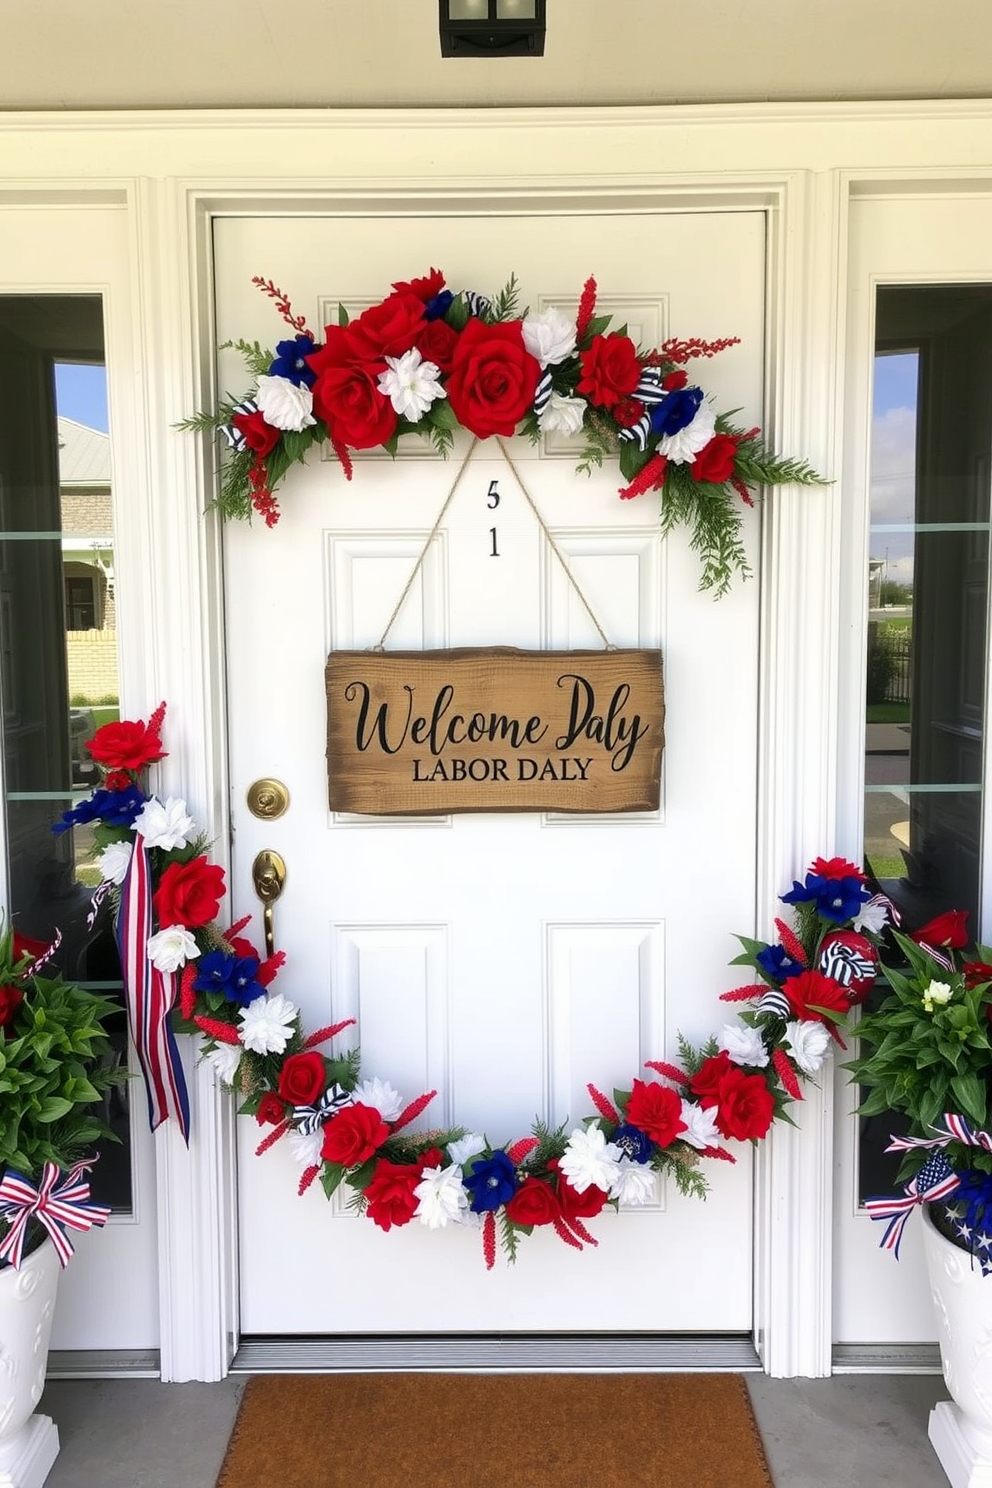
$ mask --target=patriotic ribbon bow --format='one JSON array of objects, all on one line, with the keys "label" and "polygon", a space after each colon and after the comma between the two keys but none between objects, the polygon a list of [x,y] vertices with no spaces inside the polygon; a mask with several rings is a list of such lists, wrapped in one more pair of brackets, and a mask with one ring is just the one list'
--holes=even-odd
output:
[{"label": "patriotic ribbon bow", "polygon": [[892,1250],[898,1260],[900,1244],[907,1221],[916,1207],[945,1198],[958,1187],[960,1180],[950,1167],[943,1153],[938,1150],[929,1156],[920,1171],[905,1187],[904,1196],[869,1199],[865,1206],[872,1219],[887,1221],[887,1226],[879,1247]]},{"label": "patriotic ribbon bow", "polygon": [[103,1226],[110,1215],[111,1208],[91,1201],[89,1183],[82,1175],[92,1164],[88,1159],[75,1164],[59,1183],[62,1170],[54,1163],[45,1163],[40,1185],[36,1187],[27,1177],[9,1169],[0,1182],[0,1214],[11,1223],[11,1229],[0,1244],[0,1261],[8,1261],[16,1270],[20,1266],[30,1219],[35,1218],[47,1229],[63,1269],[73,1254],[73,1246],[66,1233],[67,1228],[85,1232],[95,1226]]},{"label": "patriotic ribbon bow", "polygon": [[944,1113],[940,1122],[931,1124],[931,1128],[937,1135],[932,1138],[923,1138],[904,1136],[892,1136],[886,1152],[898,1152],[919,1149],[930,1149],[944,1147],[954,1142],[992,1152],[992,1134],[982,1130],[974,1130],[963,1117],[952,1113]]},{"label": "patriotic ribbon bow", "polygon": [[293,1110],[293,1123],[297,1130],[306,1135],[312,1135],[319,1131],[329,1118],[339,1110],[353,1103],[353,1097],[338,1084],[334,1084],[324,1091],[316,1105],[295,1106]]}]

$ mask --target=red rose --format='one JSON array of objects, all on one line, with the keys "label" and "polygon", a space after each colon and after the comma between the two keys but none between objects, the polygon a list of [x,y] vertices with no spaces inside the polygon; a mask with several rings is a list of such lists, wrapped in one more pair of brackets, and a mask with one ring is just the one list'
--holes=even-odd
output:
[{"label": "red rose", "polygon": [[519,421],[532,406],[540,374],[540,365],[524,346],[521,322],[517,321],[487,325],[477,318],[471,318],[459,337],[455,349],[447,387],[450,404],[460,424],[481,439],[494,435],[512,436]]},{"label": "red rose", "polygon": [[559,1202],[549,1184],[531,1175],[525,1179],[505,1206],[507,1217],[516,1224],[527,1226],[538,1226],[553,1223],[562,1217]]},{"label": "red rose", "polygon": [[838,880],[846,878],[855,878],[861,882],[865,882],[865,876],[861,868],[849,861],[840,857],[835,857],[828,860],[818,857],[811,865],[809,872],[830,880]]},{"label": "red rose", "polygon": [[747,1075],[737,1066],[731,1065],[720,1080],[716,1105],[715,1122],[724,1137],[744,1140],[761,1138],[766,1135],[774,1116],[774,1099],[763,1076],[758,1074]]},{"label": "red rose", "polygon": [[158,731],[141,722],[120,721],[103,724],[85,746],[93,760],[111,770],[136,771],[165,757]]},{"label": "red rose", "polygon": [[132,777],[126,769],[110,770],[105,776],[104,785],[107,790],[114,792],[122,791],[128,788],[132,783]]},{"label": "red rose", "polygon": [[727,1050],[721,1050],[718,1055],[707,1058],[689,1081],[689,1091],[699,1099],[699,1103],[705,1108],[714,1106],[717,1102],[719,1084],[724,1075],[732,1066]]},{"label": "red rose", "polygon": [[413,1217],[419,1203],[414,1191],[421,1178],[419,1165],[400,1164],[381,1159],[376,1164],[373,1176],[365,1192],[368,1217],[384,1231],[408,1223]]},{"label": "red rose", "polygon": [[269,1090],[264,1093],[260,1101],[256,1116],[256,1120],[259,1125],[270,1124],[277,1125],[285,1119],[285,1107],[283,1102],[275,1092]]},{"label": "red rose", "polygon": [[412,294],[425,303],[436,297],[445,287],[445,277],[443,272],[432,267],[428,275],[415,278],[410,281],[393,282],[391,288],[399,294]]},{"label": "red rose", "polygon": [[723,485],[733,475],[738,443],[734,436],[717,433],[695,457],[690,468],[693,479],[697,481]]},{"label": "red rose", "polygon": [[425,1170],[442,1166],[443,1162],[443,1153],[439,1147],[431,1147],[417,1157],[416,1161],[422,1177]]},{"label": "red rose", "polygon": [[190,929],[206,925],[217,916],[221,899],[225,895],[224,870],[218,866],[209,864],[203,854],[186,863],[171,863],[165,868],[153,900],[160,928],[180,925]]},{"label": "red rose", "polygon": [[290,1055],[285,1061],[280,1071],[278,1084],[279,1094],[289,1104],[303,1106],[313,1105],[324,1091],[326,1080],[326,1071],[324,1057],[314,1050]]},{"label": "red rose", "polygon": [[669,391],[680,390],[686,386],[688,382],[688,373],[683,369],[679,369],[665,375],[662,380],[662,386],[665,391]]},{"label": "red rose", "polygon": [[432,362],[444,373],[450,372],[453,357],[458,340],[458,334],[453,327],[440,318],[426,323],[418,333],[415,344],[424,360]]},{"label": "red rose", "polygon": [[355,449],[371,448],[389,440],[396,428],[397,416],[389,399],[380,392],[377,385],[378,372],[384,369],[385,363],[362,363],[356,356],[355,347],[347,328],[329,326],[326,330],[327,341],[325,346],[304,359],[318,375],[312,389],[314,411],[326,424],[333,440]]},{"label": "red rose", "polygon": [[389,1135],[390,1129],[378,1110],[359,1102],[343,1109],[325,1125],[322,1155],[324,1159],[347,1166],[356,1166],[369,1160]]},{"label": "red rose", "polygon": [[281,431],[266,422],[260,410],[251,413],[233,415],[231,423],[244,437],[247,446],[263,459],[273,450],[281,437]]},{"label": "red rose", "polygon": [[377,363],[376,372],[385,370],[384,358],[388,356],[399,357],[412,348],[424,324],[424,303],[417,295],[409,293],[394,293],[378,304],[367,309],[345,328],[355,361]]},{"label": "red rose", "polygon": [[667,1147],[687,1125],[681,1118],[681,1099],[674,1089],[656,1082],[646,1082],[635,1078],[625,1114],[627,1121],[642,1131],[661,1147]]},{"label": "red rose", "polygon": [[562,1214],[567,1223],[574,1219],[592,1218],[599,1214],[608,1200],[608,1193],[592,1183],[582,1192],[577,1191],[565,1176],[560,1173],[559,1159],[552,1159],[547,1166],[558,1173],[558,1182],[557,1197]]},{"label": "red rose", "polygon": [[609,408],[633,393],[640,381],[641,369],[634,344],[629,337],[614,332],[605,336],[595,335],[589,348],[580,353],[582,375],[577,384],[577,392],[586,394],[594,404]]},{"label": "red rose", "polygon": [[0,985],[0,1028],[4,1028],[12,1022],[23,1000],[23,992],[17,987],[10,984]]},{"label": "red rose", "polygon": [[845,988],[836,981],[817,970],[807,970],[794,977],[787,978],[783,983],[781,989],[797,1019],[827,1022],[816,1008],[822,1008],[844,1014],[850,1008],[850,1001]]},{"label": "red rose", "polygon": [[916,931],[910,933],[910,939],[918,943],[923,943],[931,946],[958,949],[964,948],[968,944],[967,921],[969,911],[949,910],[933,919]]}]

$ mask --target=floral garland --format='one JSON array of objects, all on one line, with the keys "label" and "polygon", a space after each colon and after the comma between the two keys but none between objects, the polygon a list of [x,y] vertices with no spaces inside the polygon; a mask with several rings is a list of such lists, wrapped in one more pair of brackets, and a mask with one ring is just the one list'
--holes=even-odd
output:
[{"label": "floral garland", "polygon": [[178,975],[177,1028],[202,1039],[202,1052],[225,1086],[241,1096],[240,1110],[268,1129],[257,1150],[261,1155],[284,1137],[301,1168],[300,1195],[318,1179],[329,1198],[342,1184],[352,1191],[351,1206],[386,1231],[416,1220],[434,1230],[452,1223],[480,1225],[487,1268],[494,1264],[498,1238],[513,1261],[521,1236],[546,1226],[576,1250],[598,1243],[585,1224],[608,1206],[644,1204],[653,1194],[655,1173],[670,1175],[684,1194],[705,1195],[704,1160],[735,1161],[724,1141],[761,1140],[802,1094],[801,1081],[818,1073],[847,1011],[867,995],[878,967],[877,944],[891,906],[867,888],[861,869],[841,858],[818,859],[782,899],[794,909],[795,927],[776,919],[777,940],[770,944],[741,937],[742,952],[732,964],[749,965],[761,980],[725,993],[723,1000],[741,1005],[740,1017],[698,1049],[679,1036],[679,1064],[648,1060],[650,1075],[608,1095],[589,1084],[593,1113],[553,1130],[536,1121],[530,1134],[500,1146],[461,1126],[424,1132],[409,1130],[437,1094],[431,1090],[407,1104],[386,1080],[363,1076],[358,1048],[330,1056],[320,1051],[355,1020],[305,1033],[297,1006],[271,986],[285,956],[262,958],[242,934],[247,920],[223,931],[216,920],[225,891],[223,869],[208,862],[205,840],[180,798],[161,799],[144,788],[145,769],[164,757],[161,739],[164,704],[148,722],[107,723],[87,745],[105,778],[94,794],[65,813],[55,831],[93,823],[103,879],[95,900],[120,898],[140,845],[151,865],[153,925],[144,952],[160,975]]},{"label": "floral garland", "polygon": [[184,421],[179,427],[222,434],[230,449],[217,504],[225,518],[248,518],[256,511],[270,527],[279,519],[276,491],[293,462],[302,462],[312,447],[328,441],[349,481],[353,475],[351,452],[380,446],[395,456],[402,434],[420,434],[442,455],[450,453],[455,429],[463,428],[479,439],[521,433],[536,443],[545,434],[581,435],[585,442],[578,469],[588,473],[608,456],[618,456],[624,500],[658,490],[662,534],[685,523],[702,564],[700,588],[725,593],[734,572],[750,572],[741,537],[740,500],[751,506],[754,487],[792,482],[810,485],[821,480],[806,462],[775,457],[763,444],[759,428],[738,429],[730,415],[715,412],[699,386],[690,385],[685,363],[714,356],[740,340],[666,340],[659,349],[639,350],[623,328],[610,330],[611,316],[595,314],[597,283],[587,279],[574,320],[555,306],[534,315],[518,311],[515,276],[497,297],[449,289],[439,269],[422,277],[396,282],[383,300],[351,320],[343,306],[320,342],[273,281],[255,277],[252,282],[273,299],[294,336],[277,343],[275,354],[243,339],[235,343],[256,383],[250,395]]}]

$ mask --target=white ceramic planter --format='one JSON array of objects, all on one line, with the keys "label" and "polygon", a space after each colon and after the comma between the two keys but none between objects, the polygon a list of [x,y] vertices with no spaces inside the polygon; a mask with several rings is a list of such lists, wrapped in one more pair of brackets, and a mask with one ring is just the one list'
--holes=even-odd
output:
[{"label": "white ceramic planter", "polygon": [[992,1275],[986,1277],[968,1253],[952,1245],[936,1228],[924,1208],[923,1217],[924,1248],[935,1311],[944,1379],[954,1402],[940,1402],[930,1414],[929,1438],[953,1488],[992,1488]]},{"label": "white ceramic planter", "polygon": [[44,1387],[48,1351],[60,1269],[55,1249],[48,1241],[26,1259],[18,1270],[8,1266],[0,1270],[0,1488],[41,1488],[59,1452],[58,1432],[51,1418],[33,1413]]}]

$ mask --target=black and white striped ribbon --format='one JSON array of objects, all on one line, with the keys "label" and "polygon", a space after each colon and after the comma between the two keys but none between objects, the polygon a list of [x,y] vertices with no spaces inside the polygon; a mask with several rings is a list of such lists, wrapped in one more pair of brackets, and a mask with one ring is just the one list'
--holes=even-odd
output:
[{"label": "black and white striped ribbon", "polygon": [[792,1017],[792,1010],[788,1000],[782,992],[776,989],[771,989],[760,998],[756,1005],[756,1011],[768,1013],[787,1021]]},{"label": "black and white striped ribbon", "polygon": [[[220,426],[219,432],[223,435],[228,442],[229,447],[236,452],[240,452],[245,446],[245,437],[233,424],[229,423]],[[258,411],[258,404],[253,398],[246,398],[232,408],[232,415],[251,414]]]},{"label": "black and white striped ribbon", "polygon": [[492,312],[492,301],[484,295],[474,291],[462,291],[462,296],[470,314],[481,318]]},{"label": "black and white striped ribbon", "polygon": [[549,368],[542,373],[535,392],[533,408],[539,420],[549,404],[553,392],[552,383],[552,375]]},{"label": "black and white striped ribbon", "polygon": [[821,951],[819,970],[842,986],[848,987],[856,980],[871,980],[875,974],[875,966],[871,959],[852,947],[832,942]]},{"label": "black and white striped ribbon", "polygon": [[663,401],[668,395],[668,391],[662,386],[663,376],[661,368],[653,366],[643,367],[640,381],[631,395],[649,407],[653,406]]},{"label": "black and white striped ribbon", "polygon": [[323,1093],[316,1105],[295,1106],[293,1112],[293,1126],[304,1135],[313,1135],[338,1111],[353,1103],[353,1097],[338,1084],[334,1084]]},{"label": "black and white striped ribbon", "polygon": [[646,447],[648,438],[651,433],[651,415],[647,411],[635,425],[618,430],[618,438],[622,441],[629,442],[636,441],[640,450],[644,451]]}]

